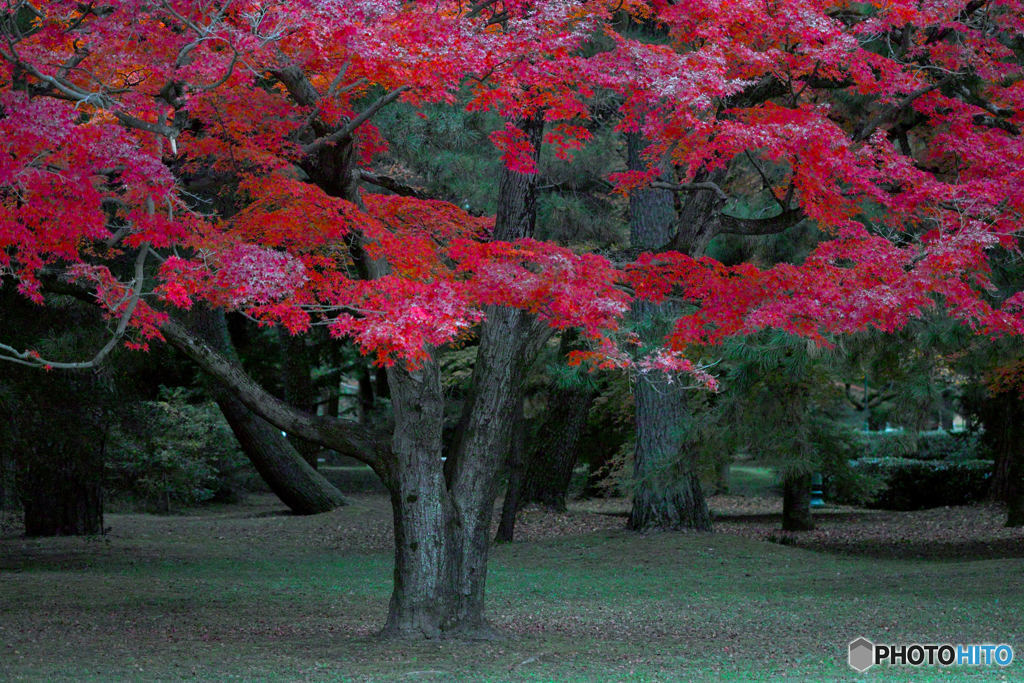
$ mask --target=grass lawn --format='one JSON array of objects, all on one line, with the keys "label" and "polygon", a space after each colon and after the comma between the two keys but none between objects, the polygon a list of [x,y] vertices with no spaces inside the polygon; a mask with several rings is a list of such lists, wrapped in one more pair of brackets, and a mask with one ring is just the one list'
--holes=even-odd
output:
[{"label": "grass lawn", "polygon": [[653,680],[736,679],[846,680],[1015,679],[1024,677],[1024,666],[951,670],[878,668],[857,676],[845,663],[847,643],[860,634],[878,642],[1011,643],[1024,660],[1024,560],[1019,558],[966,561],[888,560],[825,554],[727,534],[667,533],[638,535],[615,529],[531,540],[494,548],[489,581],[489,612],[494,623],[509,635],[504,641],[478,643],[381,643],[373,635],[383,622],[390,586],[391,558],[387,551],[387,505],[383,497],[366,495],[341,510],[307,519],[275,514],[272,502],[176,516],[108,515],[111,534],[97,539],[0,539],[0,680],[142,679],[427,680]]},{"label": "grass lawn", "polygon": [[775,470],[768,467],[748,465],[732,465],[730,469],[729,482],[729,490],[732,495],[753,496],[780,494],[781,490],[778,481],[778,476]]}]

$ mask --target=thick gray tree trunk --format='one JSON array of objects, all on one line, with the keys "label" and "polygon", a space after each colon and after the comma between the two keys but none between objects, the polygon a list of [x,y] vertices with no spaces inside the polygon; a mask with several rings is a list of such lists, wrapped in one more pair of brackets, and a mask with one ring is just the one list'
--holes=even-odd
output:
[{"label": "thick gray tree trunk", "polygon": [[[637,377],[635,388],[636,406],[636,447],[634,463],[634,497],[628,527],[638,530],[654,528],[691,528],[710,531],[711,522],[702,488],[691,459],[685,452],[686,445],[681,431],[686,413],[684,398],[679,382],[660,372],[648,372]],[[630,194],[631,241],[634,248],[654,251],[668,246],[676,233],[675,193],[665,190],[643,189]],[[659,345],[669,330],[663,321],[670,319],[672,312],[668,305],[636,301],[631,315],[644,343]],[[631,169],[645,168],[641,157],[644,141],[638,134],[629,134],[627,138],[627,162]]]},{"label": "thick gray tree trunk", "polygon": [[[208,388],[247,457],[275,495],[296,514],[316,514],[329,511],[346,504],[344,497],[325,477],[313,469],[277,428],[250,410],[234,393],[217,382],[211,382]],[[230,340],[223,312],[197,308],[189,315],[189,323],[194,332],[225,357],[234,361],[238,360]]]}]

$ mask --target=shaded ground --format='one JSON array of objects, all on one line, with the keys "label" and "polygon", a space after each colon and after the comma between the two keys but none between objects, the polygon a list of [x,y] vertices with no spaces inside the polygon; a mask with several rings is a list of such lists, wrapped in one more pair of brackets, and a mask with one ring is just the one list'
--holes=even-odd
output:
[{"label": "shaded ground", "polygon": [[[853,677],[845,662],[845,644],[860,634],[881,642],[1008,642],[1024,653],[1024,565],[1021,532],[1002,530],[997,510],[982,507],[895,514],[838,509],[819,517],[820,529],[801,536],[798,542],[868,554],[872,557],[825,554],[763,541],[778,528],[772,499],[714,498],[719,534],[682,533],[634,534],[622,530],[622,500],[582,505],[561,516],[527,509],[518,530],[519,542],[495,549],[489,572],[489,616],[510,637],[497,643],[381,643],[373,636],[383,621],[390,585],[390,509],[383,495],[354,495],[352,506],[314,517],[290,517],[269,497],[255,497],[243,506],[209,508],[177,516],[107,515],[108,535],[99,538],[30,540],[8,535],[0,540],[0,679],[30,680],[129,679],[425,680],[674,680],[704,678],[820,680]],[[946,540],[942,561],[907,559],[925,539]],[[1007,670],[969,669],[954,672],[984,680],[1021,677],[1024,668],[1017,662]],[[957,538],[991,549],[1001,542],[1016,552],[991,551],[987,560],[966,560]],[[949,671],[876,669],[871,676],[926,680]],[[878,555],[903,547],[902,559],[874,559]]]}]

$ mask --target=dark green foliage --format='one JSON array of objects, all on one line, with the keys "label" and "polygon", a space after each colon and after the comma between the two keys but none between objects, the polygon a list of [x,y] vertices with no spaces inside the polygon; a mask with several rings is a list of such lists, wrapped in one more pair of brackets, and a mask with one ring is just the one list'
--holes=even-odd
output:
[{"label": "dark green foliage", "polygon": [[992,460],[923,460],[904,458],[863,458],[852,463],[854,471],[861,475],[878,480],[881,486],[868,502],[870,507],[895,510],[913,510],[933,507],[968,504],[982,500],[986,495],[992,473]]},{"label": "dark green foliage", "polygon": [[579,447],[581,460],[589,465],[589,474],[583,494],[587,496],[620,495],[627,487],[628,471],[632,468],[625,466],[635,450],[636,433],[634,400],[628,379],[622,376],[610,376],[606,384],[594,401]]},{"label": "dark green foliage", "polygon": [[106,485],[113,499],[121,498],[146,509],[167,512],[175,506],[193,505],[209,501],[229,501],[235,499],[251,479],[249,464],[221,413],[213,403],[191,403],[187,392],[180,390],[165,391],[160,401],[142,403],[112,434],[106,465]]},{"label": "dark green foliage", "polygon": [[918,434],[898,432],[863,435],[863,446],[859,458],[909,458],[919,460],[952,460],[959,461],[983,458],[986,451],[978,434],[966,432],[952,433],[938,431]]},{"label": "dark green foliage", "polygon": [[[493,215],[496,209],[497,185],[502,164],[487,136],[504,125],[504,119],[492,113],[461,111],[439,106],[425,106],[422,116],[406,105],[396,104],[381,112],[374,120],[389,143],[385,159],[391,163],[385,174],[405,184],[418,188],[428,196],[453,202],[474,215]],[[622,242],[624,238],[624,203],[620,197],[612,196],[606,176],[620,166],[619,135],[606,126],[591,131],[596,138],[582,149],[574,152],[572,161],[557,158],[553,145],[543,145],[539,164],[537,238],[570,244],[600,246]],[[610,101],[606,106],[613,112],[618,106]]]}]

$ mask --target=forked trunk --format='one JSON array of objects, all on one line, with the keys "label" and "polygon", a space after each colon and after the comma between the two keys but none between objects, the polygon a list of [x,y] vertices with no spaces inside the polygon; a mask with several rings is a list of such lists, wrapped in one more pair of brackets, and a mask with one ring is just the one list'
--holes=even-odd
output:
[{"label": "forked trunk", "polygon": [[395,522],[395,555],[394,586],[383,636],[394,638],[485,637],[491,635],[484,618],[483,578],[486,574],[489,516],[470,506],[462,506],[470,515],[461,516],[445,480],[442,459],[443,396],[436,362],[428,361],[418,371],[389,370],[388,379],[392,388],[395,428],[392,443],[393,464],[389,468],[388,477]]}]

